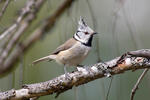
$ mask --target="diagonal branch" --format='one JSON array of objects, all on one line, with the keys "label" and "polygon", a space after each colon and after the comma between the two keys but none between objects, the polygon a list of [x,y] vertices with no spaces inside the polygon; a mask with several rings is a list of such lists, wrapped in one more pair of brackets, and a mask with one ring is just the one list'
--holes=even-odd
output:
[{"label": "diagonal branch", "polygon": [[[0,35],[0,40],[1,40],[9,34],[10,36],[10,38],[13,33],[14,34],[17,29],[19,26],[19,25],[23,20],[23,18],[31,12],[31,8],[32,8],[36,1],[37,0],[28,0],[25,6],[26,7],[23,7],[21,11],[19,12],[21,12],[16,20],[16,23],[13,24]],[[10,34],[11,34],[11,35],[10,35]]]},{"label": "diagonal branch", "polygon": [[51,80],[44,82],[32,84],[26,85],[24,85],[22,89],[16,90],[10,90],[5,92],[1,92],[0,94],[0,98],[3,100],[7,99],[8,100],[14,100],[21,99],[25,98],[25,99],[47,95],[55,93],[57,94],[56,96],[60,95],[59,94],[64,92],[70,89],[74,86],[77,86],[88,83],[89,82],[95,80],[99,78],[102,78],[109,74],[114,75],[123,73],[129,70],[134,70],[139,69],[150,68],[150,62],[149,58],[141,57],[134,57],[130,55],[126,54],[124,55],[116,58],[110,61],[102,63],[98,63],[91,66],[85,66],[88,68],[78,68],[78,71],[73,72],[68,74],[70,77],[70,79],[69,80],[65,78],[65,75],[62,75],[55,78]]},{"label": "diagonal branch", "polygon": [[[0,56],[0,66],[1,64],[0,68],[3,69],[4,69],[5,66],[4,65],[5,60],[7,60],[7,58],[10,52],[16,44],[19,39],[29,26],[33,20],[34,20],[36,16],[38,11],[39,11],[41,7],[44,2],[43,0],[28,0],[25,9],[23,9],[20,17],[18,17],[17,21],[14,25],[16,26],[13,28],[13,30],[17,28],[18,25],[18,30],[16,30],[16,31],[12,37],[9,41],[7,46],[0,52],[2,52]],[[23,18],[25,13],[28,13],[24,19]],[[23,20],[22,21],[22,22],[19,21]]]},{"label": "diagonal branch", "polygon": [[0,64],[2,65],[4,61],[7,57],[10,51],[11,49],[12,51],[12,48],[19,39],[21,36],[29,26],[33,20],[34,20],[36,16],[39,9],[40,9],[39,5],[40,6],[44,3],[43,0],[31,0],[27,1],[30,2],[27,4],[32,5],[34,4],[34,7],[28,6],[31,7],[26,9],[29,9],[30,13],[29,11],[29,15],[27,15],[27,16],[23,21],[23,22],[19,24],[20,27],[18,29],[15,33],[15,34],[10,40],[8,44],[4,50],[3,51],[1,55],[0,56]]},{"label": "diagonal branch", "polygon": [[29,38],[26,39],[22,42],[14,49],[10,55],[6,60],[4,63],[2,68],[0,68],[0,73],[1,77],[3,73],[4,74],[9,71],[10,68],[11,70],[13,63],[14,65],[17,61],[20,55],[20,53],[24,52],[28,49],[30,49],[28,48],[43,36],[43,34],[44,34],[50,30],[51,30],[51,29],[54,25],[55,24],[57,19],[63,14],[68,7],[70,7],[74,0],[65,0],[61,5],[54,13],[55,14],[53,14],[42,23],[44,24],[40,24],[42,25],[36,29],[35,30],[29,37]]}]

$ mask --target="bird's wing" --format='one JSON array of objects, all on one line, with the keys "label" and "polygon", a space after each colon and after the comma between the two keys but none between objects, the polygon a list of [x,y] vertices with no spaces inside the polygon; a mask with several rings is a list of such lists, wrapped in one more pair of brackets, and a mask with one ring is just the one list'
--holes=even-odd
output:
[{"label": "bird's wing", "polygon": [[57,54],[61,51],[67,50],[68,49],[72,47],[77,41],[73,38],[70,39],[63,44],[58,47],[52,54]]}]

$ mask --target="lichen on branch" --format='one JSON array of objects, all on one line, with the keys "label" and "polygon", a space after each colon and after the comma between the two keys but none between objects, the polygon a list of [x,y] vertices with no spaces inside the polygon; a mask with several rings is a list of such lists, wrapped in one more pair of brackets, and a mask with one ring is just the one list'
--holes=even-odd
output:
[{"label": "lichen on branch", "polygon": [[[5,92],[0,93],[0,98],[4,98],[1,100],[7,100],[5,99],[11,100],[15,100],[25,98],[29,98],[42,96],[51,94],[55,93],[57,94],[56,96],[60,95],[59,94],[64,92],[70,89],[74,86],[77,86],[88,83],[89,82],[95,80],[99,78],[102,78],[109,75],[114,75],[118,74],[123,73],[126,71],[131,70],[141,69],[148,68],[150,67],[150,61],[148,57],[144,57],[129,55],[131,54],[126,53],[120,57],[118,57],[110,61],[106,62],[102,62],[94,64],[94,65],[82,67],[81,68],[79,67],[77,71],[72,72],[68,74],[70,78],[71,79],[67,79],[66,80],[65,75],[61,75],[51,80],[45,82],[37,83],[33,84],[23,85],[22,89],[16,90],[12,90]],[[139,52],[141,52],[140,50]],[[11,92],[12,91],[14,92]]]}]

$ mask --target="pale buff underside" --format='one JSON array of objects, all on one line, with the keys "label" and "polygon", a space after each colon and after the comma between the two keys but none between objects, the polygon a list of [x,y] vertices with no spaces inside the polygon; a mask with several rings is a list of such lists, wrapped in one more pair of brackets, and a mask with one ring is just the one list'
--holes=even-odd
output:
[{"label": "pale buff underside", "polygon": [[62,51],[56,55],[50,55],[53,56],[56,61],[57,62],[61,64],[63,64],[67,66],[76,66],[80,64],[87,56],[90,50],[90,47],[88,47],[84,45],[77,41],[77,43],[71,48],[67,50],[63,51]]}]

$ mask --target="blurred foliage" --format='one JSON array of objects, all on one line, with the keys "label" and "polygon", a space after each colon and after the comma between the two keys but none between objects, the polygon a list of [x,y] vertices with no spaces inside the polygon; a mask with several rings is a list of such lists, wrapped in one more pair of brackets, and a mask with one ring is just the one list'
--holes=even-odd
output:
[{"label": "blurred foliage", "polygon": [[[139,1],[135,0],[89,0],[87,3],[87,0],[76,0],[72,7],[65,12],[57,22],[54,28],[49,32],[42,38],[24,54],[20,58],[20,62],[16,66],[16,67],[10,74],[5,77],[0,79],[0,90],[5,91],[12,88],[20,88],[22,84],[28,84],[40,82],[52,79],[53,78],[64,73],[62,66],[57,64],[54,62],[43,62],[38,64],[34,66],[31,66],[32,61],[38,58],[45,56],[49,54],[58,46],[64,42],[74,34],[77,28],[77,22],[80,16],[84,16],[89,26],[93,27],[94,23],[93,21],[93,17],[95,18],[96,24],[95,30],[99,33],[94,39],[93,44],[93,48],[87,59],[82,63],[88,65],[93,64],[97,62],[98,54],[103,61],[110,60],[117,56],[128,51],[133,50],[145,48],[149,48],[150,26],[149,20],[150,14],[150,0],[143,0]],[[77,98],[80,100],[105,100],[105,96],[107,92],[110,79],[108,78],[102,78],[86,84],[77,88],[77,93],[75,93],[74,89],[68,91],[60,95],[56,100],[72,100]],[[114,78],[109,96],[109,100],[129,100],[131,90],[142,70],[134,72],[127,72],[121,75],[114,76]],[[0,32],[4,31],[8,27],[14,22],[20,10],[25,4],[26,0],[12,0],[7,9],[5,14],[0,22]],[[22,38],[23,39],[35,29],[43,20],[52,14],[55,10],[64,0],[47,0],[47,1],[39,13],[37,18],[26,32]],[[135,100],[142,100],[140,99],[148,100],[150,91],[149,83],[150,78],[148,77],[150,74],[148,74],[145,78],[140,86],[138,91],[135,96]],[[38,100],[50,100],[55,99],[53,94],[49,96],[43,96]],[[67,70],[71,71],[76,69],[71,67]],[[0,9],[2,6],[1,2]],[[99,49],[96,48],[99,47]]]}]

